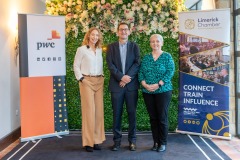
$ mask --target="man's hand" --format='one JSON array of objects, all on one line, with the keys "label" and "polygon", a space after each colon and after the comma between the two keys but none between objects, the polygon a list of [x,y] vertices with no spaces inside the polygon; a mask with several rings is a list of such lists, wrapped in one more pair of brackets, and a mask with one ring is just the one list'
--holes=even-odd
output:
[{"label": "man's hand", "polygon": [[121,80],[122,81],[127,84],[128,83],[131,81],[131,77],[127,75],[124,75]]},{"label": "man's hand", "polygon": [[120,87],[125,87],[126,83],[122,81],[120,81],[119,84]]}]

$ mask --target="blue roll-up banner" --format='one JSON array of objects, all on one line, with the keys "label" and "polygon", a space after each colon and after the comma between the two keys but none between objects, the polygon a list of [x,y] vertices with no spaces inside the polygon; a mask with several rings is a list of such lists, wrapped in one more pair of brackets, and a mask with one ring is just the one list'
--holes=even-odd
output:
[{"label": "blue roll-up banner", "polygon": [[183,12],[179,13],[179,28],[180,32],[179,39],[180,46],[179,47],[180,56],[179,61],[179,102],[178,125],[177,132],[198,135],[227,139],[231,138],[229,131],[229,70],[231,61],[230,56],[230,9],[220,9],[218,10],[212,10],[188,12]]}]

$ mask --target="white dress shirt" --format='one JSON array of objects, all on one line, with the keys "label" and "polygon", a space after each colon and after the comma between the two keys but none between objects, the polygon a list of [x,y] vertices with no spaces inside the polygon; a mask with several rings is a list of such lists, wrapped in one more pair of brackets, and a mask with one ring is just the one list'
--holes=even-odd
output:
[{"label": "white dress shirt", "polygon": [[82,75],[89,75],[94,76],[99,75],[103,75],[103,65],[102,50],[101,48],[97,48],[95,54],[94,52],[91,48],[87,48],[87,46],[85,45],[78,48],[75,56],[74,63],[73,68],[74,66],[74,71],[76,79],[79,80],[84,76]]}]

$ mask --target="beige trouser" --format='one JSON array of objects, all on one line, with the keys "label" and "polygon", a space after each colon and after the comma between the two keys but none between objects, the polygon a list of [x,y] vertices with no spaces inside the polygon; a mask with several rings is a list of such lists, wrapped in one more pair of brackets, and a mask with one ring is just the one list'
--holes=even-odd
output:
[{"label": "beige trouser", "polygon": [[80,90],[81,101],[82,119],[82,142],[83,146],[89,146],[93,147],[94,144],[99,144],[103,142],[106,138],[105,139],[104,122],[104,118],[103,97],[104,77],[84,77],[84,80],[81,82],[79,82]]}]

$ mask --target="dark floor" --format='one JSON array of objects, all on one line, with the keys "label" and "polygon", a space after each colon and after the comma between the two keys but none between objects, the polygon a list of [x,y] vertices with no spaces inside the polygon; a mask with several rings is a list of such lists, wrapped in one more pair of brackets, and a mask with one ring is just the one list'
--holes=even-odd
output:
[{"label": "dark floor", "polygon": [[125,160],[172,160],[190,160],[197,159],[199,160],[212,159],[216,160],[221,159],[229,160],[230,158],[215,145],[210,139],[206,138],[202,138],[198,136],[191,136],[183,134],[169,134],[167,148],[166,152],[161,152],[151,151],[150,149],[153,143],[152,138],[150,133],[139,133],[137,143],[137,151],[129,151],[128,146],[127,135],[123,136],[121,148],[119,151],[111,151],[112,141],[112,135],[106,135],[107,140],[102,144],[102,151],[95,151],[91,153],[85,151],[85,150],[81,145],[81,135],[74,133],[73,134],[62,136],[62,138],[53,137],[40,140],[36,140],[36,143],[31,142],[27,142],[21,143],[2,159],[7,159],[11,156],[11,160],[17,159],[30,160],[66,160],[70,159],[72,160],[87,159],[110,160],[114,159]]}]

